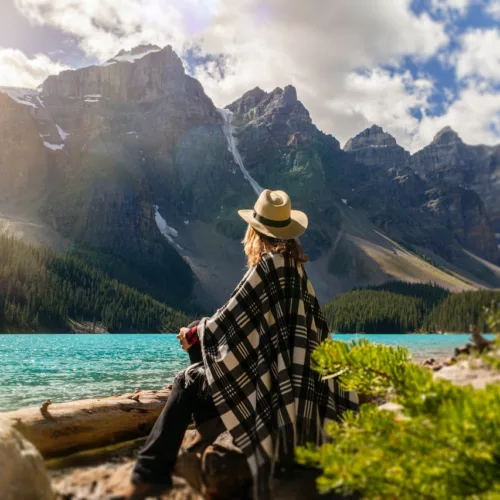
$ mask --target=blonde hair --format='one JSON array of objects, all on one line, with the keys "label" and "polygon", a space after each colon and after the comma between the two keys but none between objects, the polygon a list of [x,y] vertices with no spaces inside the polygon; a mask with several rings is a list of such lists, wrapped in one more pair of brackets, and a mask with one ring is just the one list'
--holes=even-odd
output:
[{"label": "blonde hair", "polygon": [[242,242],[244,247],[244,251],[247,257],[247,263],[249,267],[253,267],[259,263],[263,254],[271,252],[289,256],[293,258],[299,263],[303,263],[307,262],[308,258],[298,241],[294,239],[285,240],[272,238],[258,232],[249,224],[244,238]]}]

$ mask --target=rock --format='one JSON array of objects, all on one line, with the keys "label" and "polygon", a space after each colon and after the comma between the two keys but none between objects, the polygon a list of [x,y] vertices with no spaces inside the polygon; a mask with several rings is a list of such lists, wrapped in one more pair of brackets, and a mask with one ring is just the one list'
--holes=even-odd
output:
[{"label": "rock", "polygon": [[455,348],[455,357],[457,357],[461,355],[466,355],[470,354],[473,347],[472,344],[468,343],[464,345],[465,346]]},{"label": "rock", "polygon": [[344,151],[348,152],[351,157],[356,161],[368,165],[374,165],[379,167],[390,168],[404,165],[410,157],[410,153],[398,145],[394,137],[387,133],[379,126],[374,125],[348,141],[344,147]]},{"label": "rock", "polygon": [[18,201],[28,199],[32,203],[46,191],[47,185],[50,180],[50,156],[54,153],[42,145],[45,139],[40,137],[40,133],[32,117],[29,107],[14,101],[6,94],[2,93],[0,88],[0,202],[11,199]]},{"label": "rock", "polygon": [[[461,178],[445,178],[435,172],[431,166],[449,161],[450,154],[459,164],[462,156],[454,157],[454,148],[471,148],[464,145],[455,133],[447,129],[437,136],[432,144],[412,156],[396,143],[395,138],[382,130],[379,126],[373,125],[347,142],[344,149],[353,160],[373,169],[366,171],[368,188],[361,183],[356,189],[357,195],[353,200],[372,211],[372,220],[389,232],[405,234],[407,241],[415,245],[427,247],[448,260],[458,261],[460,253],[453,249],[453,241],[495,263],[500,258],[492,222],[481,197]],[[464,158],[469,158],[471,170],[481,160],[463,150]],[[374,202],[370,191],[384,194]],[[363,172],[357,174],[362,178]]]},{"label": "rock", "polygon": [[380,411],[381,410],[390,411],[390,412],[399,413],[403,410],[403,406],[400,404],[392,402],[386,402],[378,407]]},{"label": "rock", "polygon": [[[482,145],[474,146],[466,145],[450,127],[445,127],[435,137],[431,144],[411,156],[411,165],[414,170],[427,180],[441,186],[445,185],[472,190],[479,195],[490,218],[495,232],[500,235],[500,205],[497,201],[500,197],[500,184],[497,179],[500,174],[500,146],[486,146]],[[489,247],[482,252],[487,251],[487,258],[494,256],[494,250],[489,242]],[[498,253],[495,258],[498,260]]]},{"label": "rock", "polygon": [[492,370],[481,358],[471,359],[460,361],[453,365],[449,366],[444,366],[440,371],[435,374],[436,378],[448,380],[457,385],[471,385],[476,389],[483,389],[488,385],[496,383],[500,383],[500,372],[497,370]]},{"label": "rock", "polygon": [[442,362],[444,366],[450,366],[456,363],[457,361],[456,357],[451,357]]},{"label": "rock", "polygon": [[[174,489],[162,496],[160,500],[251,500],[250,475],[245,459],[239,450],[233,446],[229,437],[225,434],[219,437],[214,444],[204,448],[200,453],[184,454],[179,457],[174,478]],[[109,463],[83,469],[68,470],[53,474],[53,487],[57,494],[57,500],[102,500],[123,490],[129,481],[134,462],[129,460],[123,463],[115,464]],[[279,469],[273,481],[273,500],[280,500],[331,500],[345,498],[337,495],[318,495],[315,482],[319,471],[298,467],[290,469]],[[189,445],[196,436],[195,431],[188,431],[184,446]]]},{"label": "rock", "polygon": [[[134,463],[133,460],[123,464],[106,464],[95,467],[91,467],[82,469],[78,469],[55,476],[52,482],[57,500],[105,500],[111,496],[120,493],[126,486],[129,482]],[[190,488],[182,479],[175,479],[174,484],[175,488],[170,492],[161,497],[162,500],[202,500],[203,497]]]},{"label": "rock", "polygon": [[4,500],[52,500],[54,496],[49,478],[44,466],[42,457],[34,445],[24,438],[4,420],[0,420],[0,497]]},{"label": "rock", "polygon": [[251,478],[246,459],[239,449],[234,446],[228,432],[224,432],[211,444],[203,445],[188,452],[189,440],[185,440],[185,447],[180,454],[176,466],[176,474],[184,478],[190,485],[204,496],[214,499],[245,497],[251,485]]}]

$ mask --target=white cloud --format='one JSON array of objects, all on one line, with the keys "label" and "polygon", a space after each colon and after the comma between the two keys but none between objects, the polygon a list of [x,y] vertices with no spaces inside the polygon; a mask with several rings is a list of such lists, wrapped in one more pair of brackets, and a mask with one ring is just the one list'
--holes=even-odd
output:
[{"label": "white cloud", "polygon": [[[311,0],[307,2],[296,0],[125,0],[118,3],[113,0],[15,0],[18,9],[33,22],[50,25],[77,36],[85,53],[104,61],[123,48],[128,49],[140,43],[171,44],[180,54],[189,46],[199,48],[200,54],[224,54],[225,66],[223,79],[213,63],[197,68],[196,75],[216,104],[222,107],[257,85],[271,91],[274,87],[292,84],[298,88],[299,96],[311,113],[313,119],[322,129],[335,134],[342,143],[373,121],[392,128],[396,135],[403,137],[403,130],[414,130],[416,120],[411,116],[410,107],[424,105],[430,83],[420,79],[414,82],[409,74],[391,76],[378,67],[389,64],[397,66],[403,57],[410,56],[417,60],[426,60],[449,42],[443,23],[433,21],[428,14],[416,16],[410,8],[411,0],[388,1],[384,0]],[[356,71],[363,67],[370,76],[363,79]]]},{"label": "white cloud", "polygon": [[[299,96],[311,113],[313,119],[320,128],[335,135],[342,143],[374,121],[384,126],[396,123],[395,115],[406,121],[390,132],[397,133],[415,122],[408,110],[424,101],[415,97],[415,87],[423,82],[412,84],[410,75],[391,77],[378,67],[385,64],[398,65],[403,56],[410,55],[417,59],[427,59],[448,42],[443,25],[432,21],[427,15],[417,17],[409,10],[409,2],[401,1],[395,2],[350,0],[325,3],[319,0],[306,3],[296,1],[293,9],[285,0],[268,0],[266,10],[259,9],[256,1],[241,1],[223,5],[232,5],[217,17],[215,26],[204,35],[202,48],[209,53],[224,52],[228,58],[224,79],[211,78],[205,68],[199,68],[196,74],[209,94],[218,105],[223,105],[239,97],[248,89],[258,86],[268,90],[291,83],[298,88]],[[358,68],[367,68],[371,77],[363,89],[355,88],[360,81],[355,75]],[[394,86],[398,88],[397,103],[394,94]],[[377,116],[376,110],[384,113]]]},{"label": "white cloud", "polygon": [[500,111],[500,93],[490,90],[483,91],[478,87],[471,85],[463,90],[456,101],[451,104],[443,115],[435,117],[429,116],[424,117],[418,128],[418,132],[414,138],[411,147],[413,151],[421,148],[428,144],[439,130],[446,126],[451,126],[467,144],[498,144],[500,138],[493,130],[498,130]]},{"label": "white cloud", "polygon": [[467,32],[462,38],[462,46],[460,51],[457,56],[456,67],[456,71],[458,78],[463,79],[471,78],[477,80],[483,80],[491,83],[500,82],[500,28],[483,30],[477,29]]},{"label": "white cloud", "polygon": [[[498,96],[484,83],[496,78],[499,62],[493,48],[498,45],[498,31],[493,30],[467,33],[461,41],[463,47],[451,55],[445,50],[451,33],[450,18],[464,15],[475,0],[432,0],[432,8],[445,14],[445,22],[436,22],[426,14],[416,16],[410,9],[411,0],[337,0],[328,2],[324,0],[174,0],[83,0],[14,0],[20,11],[35,23],[51,25],[77,37],[84,53],[104,61],[123,48],[128,49],[141,43],[171,44],[180,55],[189,47],[197,47],[200,55],[224,54],[224,79],[220,75],[214,62],[198,67],[195,75],[202,83],[208,95],[220,106],[228,104],[256,85],[268,90],[289,84],[295,85],[303,102],[320,128],[333,134],[343,143],[367,126],[377,123],[395,136],[401,144],[412,150],[423,145],[444,125],[452,125],[469,143],[498,141],[492,131],[498,111]],[[414,79],[407,71],[392,73],[383,68],[387,65],[398,67],[403,57],[409,56],[416,62],[438,54],[457,69],[457,75],[467,84],[455,99],[449,94],[445,114],[440,117],[425,116],[421,122],[410,113],[414,108],[427,115],[429,99],[435,83],[426,75]],[[488,8],[493,12],[500,0],[493,0]]]},{"label": "white cloud", "polygon": [[427,100],[433,90],[433,83],[426,78],[414,79],[409,72],[391,75],[387,70],[377,69],[369,72],[360,74],[355,72],[348,74],[345,79],[343,91],[336,97],[327,102],[326,107],[334,121],[334,129],[342,129],[342,142],[357,134],[363,129],[375,123],[381,126],[395,137],[402,146],[411,147],[410,137],[418,130],[419,122],[410,112],[411,108],[425,109],[427,105]]},{"label": "white cloud", "polygon": [[491,16],[494,20],[500,21],[500,0],[490,0],[489,4],[486,7],[486,13]]},{"label": "white cloud", "polygon": [[83,0],[76,2],[72,0],[14,0],[18,10],[34,23],[53,26],[80,38],[80,46],[87,55],[96,57],[102,61],[114,56],[122,48],[128,49],[143,43],[156,43],[162,46],[172,42],[179,50],[189,38],[205,29],[212,15],[217,0],[122,0],[118,2],[111,0]]},{"label": "white cloud", "polygon": [[68,67],[52,60],[43,54],[39,54],[30,59],[21,50],[6,48],[0,48],[0,86],[12,86],[34,88],[43,82],[47,76],[68,69]]},{"label": "white cloud", "polygon": [[500,129],[500,95],[498,88],[500,81],[500,29],[490,29],[475,29],[467,31],[459,40],[459,47],[454,53],[449,55],[450,64],[455,67],[457,79],[460,89],[455,99],[446,99],[447,107],[442,116],[425,116],[419,125],[409,147],[414,150],[422,147],[429,143],[437,132],[445,126],[451,126],[467,144],[486,144],[493,145],[499,143]]}]

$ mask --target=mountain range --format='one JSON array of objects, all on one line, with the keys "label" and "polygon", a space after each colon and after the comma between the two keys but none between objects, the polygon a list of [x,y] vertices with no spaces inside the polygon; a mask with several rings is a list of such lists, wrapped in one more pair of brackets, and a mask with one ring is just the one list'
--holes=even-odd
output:
[{"label": "mountain range", "polygon": [[355,286],[381,283],[390,279],[437,283],[451,290],[500,287],[500,147],[467,146],[454,131],[446,127],[423,150],[410,154],[376,124],[349,140],[343,149],[336,138],[317,129],[292,85],[266,92],[257,87],[223,109],[217,109],[198,81],[186,74],[181,60],[171,48],[147,45],[121,52],[102,65],[63,72],[49,77],[38,89],[0,88],[0,231],[60,250],[73,252],[88,259],[114,277],[161,300],[189,309],[208,309],[219,306],[237,283],[245,264],[240,242],[245,228],[235,209],[251,207],[262,188],[287,190],[296,208],[307,211],[311,225],[301,240],[310,258],[307,269],[322,301]]}]

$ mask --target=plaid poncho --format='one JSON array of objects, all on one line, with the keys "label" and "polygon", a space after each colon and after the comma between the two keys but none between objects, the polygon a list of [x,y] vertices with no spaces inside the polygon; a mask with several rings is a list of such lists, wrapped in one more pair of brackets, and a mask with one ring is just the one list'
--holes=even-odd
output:
[{"label": "plaid poncho", "polygon": [[313,289],[302,266],[291,258],[277,254],[266,254],[256,267],[250,268],[225,305],[212,318],[203,318],[198,327],[198,334],[201,340],[206,377],[214,402],[227,429],[233,437],[234,443],[245,453],[254,481],[254,497],[261,499],[269,496],[269,487],[276,460],[292,456],[295,446],[310,442],[318,443],[322,441],[324,424],[337,418],[347,408],[355,408],[357,399],[354,394],[344,393],[332,380],[322,381],[321,376],[311,368],[311,353],[329,334],[328,328]]}]

